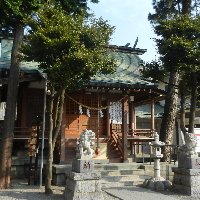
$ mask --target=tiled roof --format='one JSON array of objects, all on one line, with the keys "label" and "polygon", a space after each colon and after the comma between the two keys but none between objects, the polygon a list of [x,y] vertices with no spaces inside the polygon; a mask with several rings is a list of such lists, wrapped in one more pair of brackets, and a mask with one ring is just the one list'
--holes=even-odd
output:
[{"label": "tiled roof", "polygon": [[90,85],[98,85],[100,86],[104,84],[109,85],[128,85],[141,85],[150,86],[154,85],[140,76],[139,70],[141,66],[142,61],[137,54],[130,53],[126,52],[113,52],[109,54],[111,56],[118,60],[117,63],[116,71],[115,73],[106,75],[102,74],[98,74],[93,77],[90,82]]},{"label": "tiled roof", "polygon": [[[137,54],[141,54],[145,52],[147,50],[135,49],[127,47],[110,46],[110,48],[114,48],[116,52],[111,52],[110,55],[118,60],[115,73],[106,75],[102,74],[98,74],[93,77],[92,78],[89,84],[91,86],[105,86],[110,87],[108,86],[115,87],[123,87],[130,88],[128,87],[141,88],[156,88],[155,85],[149,82],[140,76],[139,71],[141,67],[142,60],[140,58]],[[1,44],[1,48],[2,50],[0,60],[0,68],[3,69],[9,69],[10,67],[12,40],[6,39],[7,40],[2,39]],[[35,73],[39,70],[38,68],[38,64],[34,62],[22,62],[20,68],[21,72],[24,72],[30,74]]]},{"label": "tiled roof", "polygon": [[[11,55],[12,43],[13,43],[12,39],[2,39],[1,42],[1,48],[0,65],[0,69],[8,69],[10,68],[11,60]],[[38,70],[38,63],[34,62],[21,62],[20,67],[20,71],[31,74],[32,73],[36,73]]]},{"label": "tiled roof", "polygon": [[[148,104],[144,105],[136,107],[136,116],[140,118],[150,118],[151,116],[151,104]],[[153,117],[162,118],[164,110],[164,107],[158,103],[155,103],[154,108],[154,112],[155,116]]]}]

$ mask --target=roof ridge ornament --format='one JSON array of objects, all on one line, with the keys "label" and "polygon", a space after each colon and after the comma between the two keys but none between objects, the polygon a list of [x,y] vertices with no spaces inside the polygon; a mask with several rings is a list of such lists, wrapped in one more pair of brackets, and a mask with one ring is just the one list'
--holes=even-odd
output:
[{"label": "roof ridge ornament", "polygon": [[138,37],[137,37],[134,45],[133,48],[134,50],[136,48],[138,41]]}]

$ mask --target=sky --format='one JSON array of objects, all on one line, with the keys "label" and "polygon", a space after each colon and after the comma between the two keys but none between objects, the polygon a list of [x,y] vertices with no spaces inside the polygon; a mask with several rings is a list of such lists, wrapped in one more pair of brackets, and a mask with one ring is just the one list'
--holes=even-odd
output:
[{"label": "sky", "polygon": [[140,58],[147,62],[154,60],[157,56],[155,43],[152,38],[155,38],[156,36],[154,33],[149,21],[148,20],[148,16],[149,12],[153,13],[152,0],[98,0],[101,1],[97,4],[92,3],[88,3],[88,7],[90,8],[90,12],[94,13],[96,18],[102,17],[104,20],[108,20],[108,24],[115,26],[115,32],[112,38],[113,38],[109,43],[113,45],[123,46],[130,42],[130,47],[133,47],[138,36],[138,42],[136,48],[147,49],[147,52],[140,56]]}]

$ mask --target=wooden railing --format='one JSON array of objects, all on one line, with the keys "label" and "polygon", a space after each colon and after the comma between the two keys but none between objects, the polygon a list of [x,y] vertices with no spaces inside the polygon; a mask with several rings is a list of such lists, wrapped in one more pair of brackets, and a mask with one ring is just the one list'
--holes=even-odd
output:
[{"label": "wooden railing", "polygon": [[[154,137],[153,132],[154,134],[154,129],[129,129],[127,126],[128,133],[126,133],[130,136],[136,137],[137,139],[137,136],[143,136],[150,137],[150,138]],[[122,124],[111,124],[111,131],[113,131],[113,130],[119,133],[122,133]]]},{"label": "wooden railing", "polygon": [[123,144],[121,139],[117,132],[113,130],[112,132],[111,130],[111,139],[113,139],[114,143],[119,150],[122,156],[123,154]]},{"label": "wooden railing", "polygon": [[[26,139],[30,138],[31,134],[31,127],[14,127],[14,139]],[[49,132],[45,131],[45,136],[43,137],[48,138],[48,133]],[[40,134],[39,137],[42,138],[42,133],[40,130]],[[2,128],[0,128],[1,130],[2,133]],[[1,139],[1,135],[0,133],[0,137]]]},{"label": "wooden railing", "polygon": [[[137,150],[137,153],[141,153],[141,150],[142,142],[150,142],[154,140],[154,130],[152,129],[129,129],[129,127],[127,127],[128,132],[127,133],[127,139],[130,144],[131,153],[135,155]],[[116,139],[120,138],[121,141],[122,135],[122,124],[111,124],[111,129],[110,127],[111,133],[111,137],[112,135],[113,141],[115,139],[116,144],[120,149],[120,145],[121,145],[121,149],[123,150],[123,147],[122,142],[119,144],[117,144],[118,140]],[[123,155],[123,152],[124,151],[119,151],[122,153]],[[121,139],[120,137],[121,135]],[[115,138],[113,138],[114,136]]]},{"label": "wooden railing", "polygon": [[31,130],[30,127],[15,127],[14,130],[14,138],[20,139],[18,138],[29,138],[31,134]]},{"label": "wooden railing", "polygon": [[154,136],[154,130],[152,129],[135,129],[133,130],[129,130],[129,131],[128,135],[132,136],[136,138],[138,137],[136,136],[140,137],[145,136],[146,137],[153,138]]}]

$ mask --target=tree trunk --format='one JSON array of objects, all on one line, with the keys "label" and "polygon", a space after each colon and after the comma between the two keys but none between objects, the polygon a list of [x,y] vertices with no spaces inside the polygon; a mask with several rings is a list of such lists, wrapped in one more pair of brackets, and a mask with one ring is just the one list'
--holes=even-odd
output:
[{"label": "tree trunk", "polygon": [[191,74],[191,97],[190,104],[191,102],[189,117],[189,125],[188,132],[190,133],[194,133],[194,126],[195,116],[196,110],[197,94],[197,79],[196,74],[197,73],[193,72]]},{"label": "tree trunk", "polygon": [[[64,99],[65,89],[62,89],[62,91],[60,96],[58,99],[59,102],[57,102],[58,107],[57,107],[55,112],[57,115],[58,116],[54,116],[52,115],[53,107],[55,104],[53,102],[53,97],[51,98],[50,107],[50,111],[49,115],[50,123],[49,135],[48,142],[48,147],[49,147],[47,159],[46,175],[45,192],[47,194],[51,194],[53,193],[51,188],[52,174],[52,173],[53,153],[55,145],[56,140],[60,129],[62,119],[63,109]],[[55,119],[55,123],[53,119],[53,117]]]},{"label": "tree trunk", "polygon": [[58,108],[57,118],[55,127],[53,133],[52,143],[53,149],[54,149],[57,137],[61,126],[63,113],[63,109],[65,94],[65,89],[62,89],[59,101]]},{"label": "tree trunk", "polygon": [[[181,108],[180,109],[180,126],[181,130],[185,136],[186,131],[185,124],[185,95],[184,91],[181,91],[180,91],[180,95],[181,99],[180,104]],[[179,89],[181,90],[181,88]]]},{"label": "tree trunk", "polygon": [[22,42],[23,39],[24,29],[22,25],[23,24],[17,23],[14,32],[13,48],[12,46],[11,62],[10,73],[8,84],[8,88],[6,104],[5,117],[4,121],[2,137],[0,145],[0,189],[5,189],[9,187],[10,183],[11,174],[12,152],[13,140],[14,132],[14,128],[16,113],[16,106],[18,90],[19,74],[20,69],[19,66],[19,61],[17,57],[19,54],[19,47]]},{"label": "tree trunk", "polygon": [[46,171],[45,189],[45,193],[48,194],[52,194],[51,184],[52,176],[52,166],[53,158],[52,141],[53,124],[53,114],[52,116],[53,110],[53,95],[52,93],[49,101],[49,126],[48,143],[48,152],[47,156]]},{"label": "tree trunk", "polygon": [[192,0],[182,0],[182,14],[191,14],[191,8]]},{"label": "tree trunk", "polygon": [[[168,88],[167,95],[165,100],[164,113],[162,123],[161,125],[160,136],[161,141],[165,142],[167,146],[168,145],[171,145],[173,141],[173,128],[174,128],[177,111],[178,90],[179,78],[179,73],[177,72],[173,73],[170,73],[169,85]],[[163,157],[164,161],[169,161],[170,157],[170,147],[165,147],[165,149],[163,153],[164,155]]]}]

